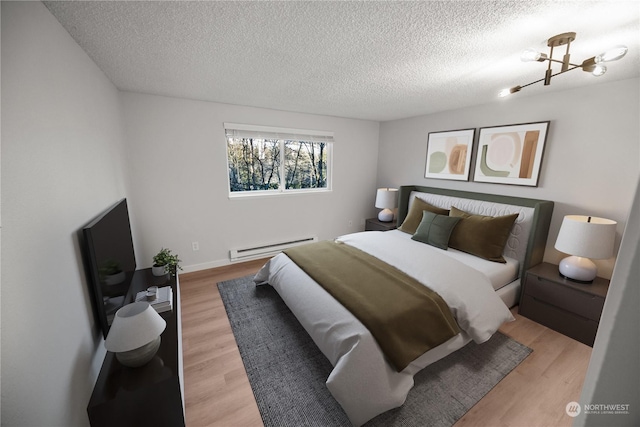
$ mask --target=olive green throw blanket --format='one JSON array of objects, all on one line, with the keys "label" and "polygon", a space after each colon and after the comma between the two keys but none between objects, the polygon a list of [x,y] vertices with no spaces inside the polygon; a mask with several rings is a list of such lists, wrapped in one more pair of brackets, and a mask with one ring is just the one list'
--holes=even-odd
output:
[{"label": "olive green throw blanket", "polygon": [[289,249],[284,251],[288,257],[346,308],[370,331],[390,363],[400,372],[419,356],[449,339],[459,333],[459,329],[447,305],[439,295],[404,273],[390,265],[354,247],[339,242],[323,241]]}]

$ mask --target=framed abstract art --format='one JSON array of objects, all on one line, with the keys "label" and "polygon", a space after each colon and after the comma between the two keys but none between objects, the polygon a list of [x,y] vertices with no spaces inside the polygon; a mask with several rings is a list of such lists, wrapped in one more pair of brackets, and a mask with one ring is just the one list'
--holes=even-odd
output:
[{"label": "framed abstract art", "polygon": [[546,139],[550,121],[541,122],[480,128],[473,181],[481,182],[531,186],[537,187]]},{"label": "framed abstract art", "polygon": [[460,130],[437,132],[433,132],[428,134],[425,177],[430,178],[467,181],[469,177],[472,150],[475,133],[475,129],[464,129]]}]

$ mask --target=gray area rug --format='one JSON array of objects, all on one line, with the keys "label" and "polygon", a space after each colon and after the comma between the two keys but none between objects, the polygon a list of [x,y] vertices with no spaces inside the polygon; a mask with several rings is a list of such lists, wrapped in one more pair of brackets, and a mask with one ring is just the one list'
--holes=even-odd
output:
[{"label": "gray area rug", "polygon": [[[271,286],[255,286],[251,276],[218,283],[219,288],[265,427],[331,426],[350,426],[348,418],[325,386],[325,381],[333,368],[276,292]],[[459,419],[512,370],[528,356],[533,350],[497,332],[489,341],[480,345],[471,343],[449,356],[429,366],[415,376],[415,384],[404,405],[380,415],[367,423],[366,427],[389,426],[451,426]]]}]

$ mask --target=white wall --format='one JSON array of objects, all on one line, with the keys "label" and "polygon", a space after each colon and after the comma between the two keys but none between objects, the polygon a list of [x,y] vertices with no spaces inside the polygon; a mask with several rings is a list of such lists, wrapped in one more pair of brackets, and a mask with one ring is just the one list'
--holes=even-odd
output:
[{"label": "white wall", "polygon": [[40,2],[3,2],[1,15],[2,95],[2,247],[2,426],[88,426],[86,408],[104,352],[101,348],[84,274],[77,232],[89,220],[125,194],[122,169],[123,131],[119,93],[110,82]]},{"label": "white wall", "polygon": [[[525,97],[514,96],[498,100],[495,103],[436,114],[381,123],[380,131],[378,185],[393,186],[412,184],[551,200],[556,202],[544,261],[556,263],[565,256],[553,248],[563,216],[569,214],[587,214],[612,219],[618,222],[616,248],[619,244],[631,204],[640,169],[639,78],[616,82],[596,84],[583,88]],[[538,187],[528,187],[428,179],[424,178],[427,138],[429,132],[533,122],[551,120]],[[599,275],[609,278],[615,261],[613,257],[608,260],[597,260]]]},{"label": "white wall", "polygon": [[[149,266],[153,255],[162,247],[168,247],[178,254],[186,271],[229,264],[228,249],[314,235],[321,239],[328,239],[343,234],[364,229],[364,219],[376,215],[374,204],[376,186],[378,122],[296,113],[131,93],[122,93],[131,179],[130,197],[133,222],[137,225],[135,235],[138,265]],[[228,188],[224,122],[228,122],[330,131],[335,133],[333,156],[333,192],[304,194],[228,199]],[[193,241],[199,242],[200,251],[192,251]]]}]

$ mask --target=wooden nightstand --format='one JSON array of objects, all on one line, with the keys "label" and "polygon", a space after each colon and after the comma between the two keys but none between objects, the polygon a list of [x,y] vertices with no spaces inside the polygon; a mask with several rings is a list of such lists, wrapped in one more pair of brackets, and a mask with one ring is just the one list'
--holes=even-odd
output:
[{"label": "wooden nightstand", "polygon": [[383,222],[375,218],[371,218],[366,220],[365,225],[365,231],[387,231],[392,230],[397,228],[396,220],[389,222]]},{"label": "wooden nightstand", "polygon": [[523,285],[519,307],[520,314],[572,338],[591,346],[593,345],[609,284],[609,280],[598,277],[590,284],[584,284],[571,281],[561,276],[556,265],[545,263],[541,263],[528,270]]}]

